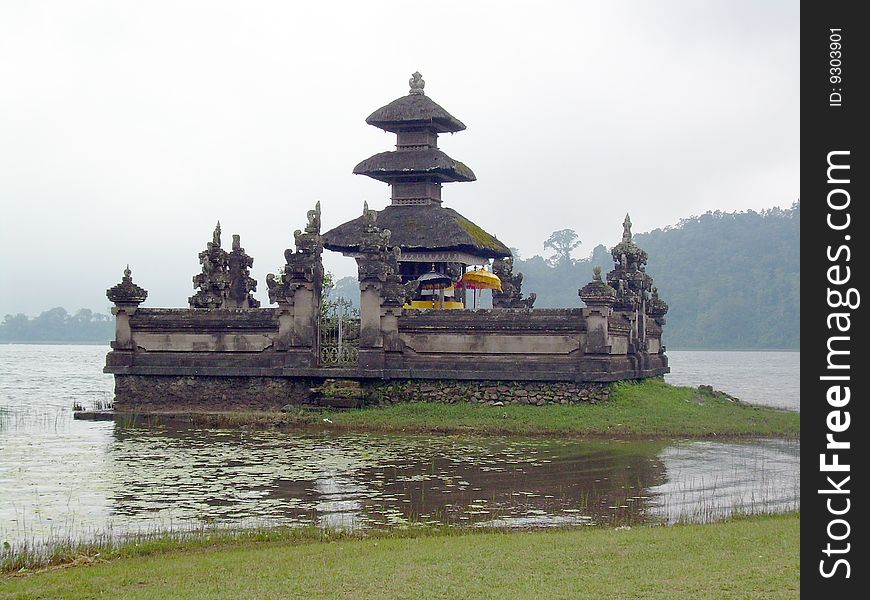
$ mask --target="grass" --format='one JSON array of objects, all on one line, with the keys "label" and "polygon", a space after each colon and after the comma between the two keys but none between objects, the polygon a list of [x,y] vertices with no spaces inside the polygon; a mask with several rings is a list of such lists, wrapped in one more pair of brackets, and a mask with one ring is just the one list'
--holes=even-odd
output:
[{"label": "grass", "polygon": [[[342,430],[542,435],[580,435],[685,437],[742,436],[772,436],[796,438],[800,437],[800,413],[739,403],[717,395],[700,393],[697,389],[672,386],[660,380],[617,383],[610,400],[595,404],[529,406],[525,405],[490,406],[483,404],[405,403],[344,411],[332,410],[314,414],[301,410],[295,413],[257,412],[193,413],[177,416],[190,423],[207,426],[257,426],[261,427],[306,426],[330,430]],[[147,423],[149,416],[139,415],[137,421]]]},{"label": "grass", "polygon": [[104,597],[149,598],[656,598],[790,598],[799,596],[799,512],[785,515],[745,517],[715,524],[640,527],[612,529],[588,528],[549,531],[487,532],[457,535],[455,530],[408,530],[404,533],[343,534],[324,544],[314,537],[294,539],[223,538],[216,544],[173,542],[130,557],[107,560],[102,556],[93,564],[0,579],[0,598],[83,598]]}]

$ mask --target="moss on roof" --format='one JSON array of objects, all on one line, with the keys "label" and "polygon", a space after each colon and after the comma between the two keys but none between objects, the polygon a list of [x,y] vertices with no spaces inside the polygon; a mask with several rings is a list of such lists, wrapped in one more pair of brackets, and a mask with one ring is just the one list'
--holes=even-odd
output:
[{"label": "moss on roof", "polygon": [[[436,205],[408,206],[391,206],[377,212],[376,226],[391,231],[391,241],[405,251],[459,251],[485,258],[498,258],[510,256],[510,249],[492,235],[454,210]],[[345,252],[357,252],[364,229],[363,218],[359,217],[324,233],[324,247],[330,250]]]}]

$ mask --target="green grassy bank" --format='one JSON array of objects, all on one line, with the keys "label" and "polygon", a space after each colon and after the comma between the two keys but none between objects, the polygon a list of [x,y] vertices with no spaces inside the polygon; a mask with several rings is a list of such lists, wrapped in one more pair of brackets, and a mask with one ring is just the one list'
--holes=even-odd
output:
[{"label": "green grassy bank", "polygon": [[[467,403],[450,404],[417,402],[342,411],[333,410],[316,413],[302,410],[290,413],[264,412],[187,413],[178,417],[186,422],[207,426],[258,426],[267,427],[302,426],[338,430],[468,433],[489,434],[647,436],[688,437],[737,436],[776,436],[797,438],[800,434],[800,413],[755,406],[732,401],[720,396],[700,392],[696,389],[672,386],[660,380],[618,383],[609,401],[593,404],[532,406],[511,404],[502,406]],[[157,416],[143,413],[135,418],[142,424]]]},{"label": "green grassy bank", "polygon": [[799,596],[799,513],[785,515],[748,517],[707,525],[645,526],[623,529],[591,528],[456,535],[424,533],[404,537],[344,538],[324,543],[317,541],[241,541],[209,547],[200,546],[165,548],[153,554],[0,579],[0,598],[393,598],[791,598]]}]

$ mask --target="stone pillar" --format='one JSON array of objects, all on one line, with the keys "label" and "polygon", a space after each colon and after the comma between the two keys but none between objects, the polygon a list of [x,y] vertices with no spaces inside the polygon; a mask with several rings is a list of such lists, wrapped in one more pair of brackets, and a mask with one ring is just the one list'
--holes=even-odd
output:
[{"label": "stone pillar", "polygon": [[312,210],[308,211],[308,224],[304,231],[296,230],[294,236],[296,250],[285,249],[285,265],[280,275],[269,274],[266,278],[270,301],[278,303],[278,338],[275,345],[275,350],[287,352],[284,366],[292,368],[316,367],[319,363],[319,345],[320,309],[324,271],[322,264],[322,242],[320,234],[320,203]]},{"label": "stone pillar", "polygon": [[293,306],[283,298],[277,301],[278,307],[277,315],[278,327],[278,337],[275,341],[274,348],[277,351],[285,351],[290,347],[294,329],[294,321]]},{"label": "stone pillar", "polygon": [[613,305],[616,300],[616,290],[601,280],[601,268],[596,266],[593,270],[593,280],[577,292],[586,305],[582,312],[587,324],[587,340],[585,354],[610,354],[612,345],[609,340],[608,327],[608,321],[613,311]]},{"label": "stone pillar", "polygon": [[116,305],[111,309],[116,318],[115,340],[110,343],[113,350],[124,350],[131,351],[135,349],[133,342],[130,318],[138,309],[138,305],[146,300],[148,292],[133,282],[128,264],[120,283],[106,291],[107,298]]},{"label": "stone pillar", "polygon": [[365,281],[360,281],[360,339],[359,362],[360,368],[367,368],[374,369],[383,368],[384,361],[383,352],[383,338],[381,332],[381,286],[379,282]]},{"label": "stone pillar", "polygon": [[404,345],[399,336],[399,323],[406,300],[407,290],[403,285],[398,262],[400,250],[397,246],[386,253],[385,262],[387,267],[386,280],[382,287],[382,300],[380,310],[380,327],[385,356],[386,366],[398,366],[402,364],[401,355],[404,349]]},{"label": "stone pillar", "polygon": [[389,243],[391,234],[389,230],[382,230],[375,225],[377,213],[368,209],[365,203],[363,212],[364,222],[364,230],[360,247],[360,255],[357,259],[360,290],[360,338],[359,367],[363,369],[383,369],[385,364],[385,338],[389,346],[395,346],[398,342],[398,319],[404,299],[404,290],[401,286],[397,258],[399,249],[390,249]]}]

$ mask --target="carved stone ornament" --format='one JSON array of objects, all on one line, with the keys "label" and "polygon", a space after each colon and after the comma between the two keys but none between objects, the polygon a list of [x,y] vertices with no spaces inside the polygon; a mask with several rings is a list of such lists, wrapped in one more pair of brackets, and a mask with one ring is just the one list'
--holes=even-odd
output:
[{"label": "carved stone ornament", "polygon": [[493,261],[493,272],[501,281],[502,290],[492,290],[492,300],[494,308],[524,308],[531,309],[537,297],[535,293],[530,293],[528,297],[524,299],[522,291],[523,273],[513,273],[513,257],[506,257]]},{"label": "carved stone ornament", "polygon": [[593,268],[593,280],[578,291],[578,294],[587,306],[604,305],[611,305],[616,301],[617,295],[617,290],[602,281],[601,274],[601,268],[597,266]]},{"label": "carved stone ornament", "polygon": [[313,210],[307,211],[307,224],[304,231],[300,230],[294,231],[294,238],[295,250],[287,248],[284,253],[285,264],[279,276],[269,273],[266,278],[270,302],[285,302],[292,303],[297,290],[302,287],[311,288],[319,298],[322,290],[323,276],[324,272],[322,262],[323,245],[320,231],[321,225],[321,210],[319,200]]},{"label": "carved stone ornament", "polygon": [[127,265],[120,283],[107,290],[106,294],[109,300],[117,305],[138,305],[145,301],[148,295],[147,291],[133,282],[129,265]]},{"label": "carved stone ornament", "polygon": [[228,256],[228,273],[230,284],[224,306],[228,308],[256,308],[260,307],[260,302],[253,297],[252,292],[257,290],[257,281],[250,277],[250,269],[253,265],[253,258],[246,254],[240,243],[240,236],[236,233],[233,237],[232,251]]},{"label": "carved stone ornament", "polygon": [[410,89],[409,93],[413,95],[420,95],[424,94],[425,81],[423,80],[422,76],[419,72],[415,71],[412,75],[409,81],[409,85]]},{"label": "carved stone ornament", "polygon": [[647,306],[647,313],[658,325],[663,326],[666,322],[664,317],[667,313],[669,309],[669,305],[659,297],[657,287],[652,287],[652,294]]},{"label": "carved stone ornament", "polygon": [[193,284],[197,292],[189,298],[190,308],[221,308],[224,304],[230,285],[230,279],[228,271],[228,253],[221,248],[221,231],[220,222],[218,221],[214,231],[212,241],[207,244],[207,249],[199,253],[199,260],[203,271],[193,277]]},{"label": "carved stone ornament", "polygon": [[611,249],[611,255],[613,259],[615,268],[607,274],[607,282],[609,286],[616,290],[616,301],[613,308],[622,311],[632,311],[644,306],[652,285],[653,279],[644,271],[648,258],[648,254],[633,241],[631,217],[627,214],[623,223],[623,230],[622,241]]}]

